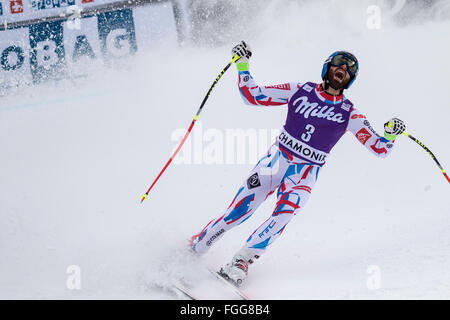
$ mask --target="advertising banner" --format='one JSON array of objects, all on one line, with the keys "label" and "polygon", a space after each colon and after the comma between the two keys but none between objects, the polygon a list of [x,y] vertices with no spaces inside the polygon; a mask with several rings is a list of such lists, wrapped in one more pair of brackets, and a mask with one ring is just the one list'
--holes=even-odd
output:
[{"label": "advertising banner", "polygon": [[[22,0],[9,1],[10,6],[7,8],[10,16],[20,11],[32,19],[12,22],[2,24],[3,28],[0,32],[0,86],[5,87],[16,85],[20,83],[39,83],[48,79],[58,79],[67,77],[68,73],[75,75],[86,74],[89,64],[100,62],[104,64],[124,56],[132,55],[136,53],[140,47],[154,46],[160,41],[177,43],[177,31],[171,2],[150,2],[144,5],[135,7],[130,6],[123,8],[120,3],[108,0],[47,0],[43,1],[27,0],[30,5],[24,9]],[[71,15],[52,16],[35,20],[28,12],[66,8],[77,9],[70,4],[75,2],[91,4],[95,1],[110,5],[106,7],[91,7],[97,9],[90,11],[70,11]],[[1,9],[5,14],[4,0]]]}]

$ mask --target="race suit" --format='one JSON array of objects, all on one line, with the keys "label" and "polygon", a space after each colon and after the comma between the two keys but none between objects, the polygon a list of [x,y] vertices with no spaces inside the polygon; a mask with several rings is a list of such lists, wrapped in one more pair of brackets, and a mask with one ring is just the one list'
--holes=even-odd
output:
[{"label": "race suit", "polygon": [[339,139],[348,131],[352,132],[361,144],[377,157],[383,158],[389,155],[395,143],[377,134],[366,119],[344,95],[333,96],[324,91],[321,84],[311,83],[288,83],[262,87],[257,85],[248,71],[239,71],[239,91],[245,103],[253,106],[262,107],[287,105],[288,109],[287,118],[283,129],[267,153],[256,165],[239,188],[233,200],[223,215],[212,220],[197,234],[192,237],[191,247],[195,252],[204,253],[230,229],[248,219],[263,201],[276,191],[277,200],[274,211],[268,219],[259,226],[247,240],[246,245],[255,257],[259,257],[282,233],[292,218],[303,209],[310,195],[328,155]]}]

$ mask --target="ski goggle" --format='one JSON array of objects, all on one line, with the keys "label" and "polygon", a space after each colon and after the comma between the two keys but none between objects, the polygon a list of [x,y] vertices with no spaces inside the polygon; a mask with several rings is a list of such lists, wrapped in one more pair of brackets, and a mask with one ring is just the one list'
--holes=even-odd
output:
[{"label": "ski goggle", "polygon": [[358,66],[357,61],[346,55],[342,54],[338,54],[334,56],[333,56],[330,62],[331,65],[337,67],[342,66],[344,63],[347,67],[347,70],[352,77],[355,76],[358,70]]}]

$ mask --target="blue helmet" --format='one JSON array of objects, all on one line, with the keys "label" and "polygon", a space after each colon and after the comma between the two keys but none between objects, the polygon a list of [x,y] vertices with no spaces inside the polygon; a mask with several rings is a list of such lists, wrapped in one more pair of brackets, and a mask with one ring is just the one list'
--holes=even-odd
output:
[{"label": "blue helmet", "polygon": [[350,76],[350,80],[344,88],[344,89],[348,89],[354,81],[358,73],[359,68],[359,64],[357,58],[352,54],[348,52],[344,51],[336,51],[327,58],[324,62],[321,75],[323,80],[325,80],[330,66],[340,66],[346,64],[348,72]]}]

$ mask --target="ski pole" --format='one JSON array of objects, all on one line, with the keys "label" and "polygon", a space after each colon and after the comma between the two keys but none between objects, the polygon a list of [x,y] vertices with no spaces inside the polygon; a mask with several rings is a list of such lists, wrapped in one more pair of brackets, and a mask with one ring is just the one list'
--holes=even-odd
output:
[{"label": "ski pole", "polygon": [[191,132],[204,106],[212,91],[222,76],[228,69],[228,68],[240,58],[239,56],[235,55],[233,58],[225,67],[220,73],[215,80],[208,91],[201,104],[188,129],[186,133],[178,146],[161,171],[151,185],[145,194],[141,197],[141,203],[147,199],[149,193],[159,179],[175,157],[178,153]]},{"label": "ski pole", "polygon": [[438,166],[445,177],[450,184],[450,179],[449,177],[437,159],[431,151],[420,141],[411,135],[405,132],[402,134],[408,137],[415,142],[420,145],[423,149],[427,151],[427,152],[433,159]]}]

